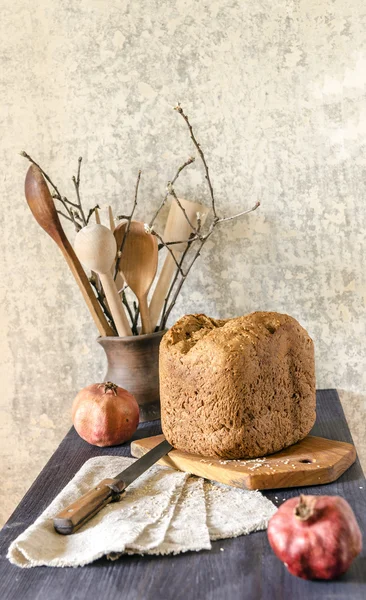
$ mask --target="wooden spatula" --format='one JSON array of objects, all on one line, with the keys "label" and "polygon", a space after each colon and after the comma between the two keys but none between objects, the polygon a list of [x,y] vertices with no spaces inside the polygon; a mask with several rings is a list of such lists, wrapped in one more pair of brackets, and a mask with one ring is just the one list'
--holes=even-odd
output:
[{"label": "wooden spatula", "polygon": [[[156,274],[158,261],[158,249],[157,238],[151,234],[146,232],[144,228],[144,223],[136,221],[131,221],[119,262],[119,269],[125,281],[134,293],[138,299],[141,318],[142,328],[141,332],[146,334],[152,332],[147,301],[148,294]],[[114,232],[118,247],[120,248],[128,223],[122,223],[116,227]]]},{"label": "wooden spatula", "polygon": [[59,247],[69,267],[73,274],[101,336],[113,336],[114,332],[108,323],[96,298],[86,275],[75,253],[64,232],[61,224],[51,195],[47,185],[39,168],[32,164],[28,170],[25,181],[25,196],[32,213],[39,225],[46,231]]},{"label": "wooden spatula", "polygon": [[116,326],[118,333],[121,337],[133,335],[125,313],[111,272],[111,268],[116,256],[117,248],[116,242],[113,233],[106,227],[100,224],[92,224],[81,229],[77,234],[75,240],[75,251],[81,262],[88,268],[98,273],[105,293],[106,298]]},{"label": "wooden spatula", "polygon": [[[154,330],[158,321],[172,278],[177,268],[177,266],[172,256],[168,252],[149,306],[150,319],[152,330]],[[177,202],[173,199],[163,235],[164,242],[169,242],[183,240],[187,240],[192,232],[192,229],[189,224]],[[197,225],[197,213],[200,213],[201,223],[203,224],[209,211],[207,207],[201,204],[182,199],[178,199],[185,210],[189,220],[195,228]],[[170,247],[178,263],[187,245],[185,244],[175,244]]]}]

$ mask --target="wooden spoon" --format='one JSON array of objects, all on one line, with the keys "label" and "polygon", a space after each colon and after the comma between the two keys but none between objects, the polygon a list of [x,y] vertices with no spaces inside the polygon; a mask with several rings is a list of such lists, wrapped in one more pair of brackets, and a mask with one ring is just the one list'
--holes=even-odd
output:
[{"label": "wooden spoon", "polygon": [[[113,212],[112,208],[109,204],[108,209],[108,215],[109,227],[112,232],[114,232],[116,228]],[[115,281],[116,285],[119,292],[123,289],[124,283],[124,281],[122,276],[119,272],[116,274]],[[113,262],[111,273],[112,271],[112,273],[114,277],[115,265],[115,261]],[[117,245],[117,249],[119,249],[118,244]]]},{"label": "wooden spoon", "polygon": [[27,202],[33,215],[40,226],[46,231],[59,247],[69,267],[73,274],[101,336],[113,336],[114,332],[109,325],[95,296],[88,279],[75,253],[64,232],[61,224],[51,195],[47,185],[39,168],[32,164],[28,170],[25,181],[25,194]]},{"label": "wooden spoon", "polygon": [[[150,318],[147,301],[148,293],[155,277],[157,269],[158,259],[158,249],[157,238],[151,234],[146,232],[144,228],[144,223],[136,221],[131,221],[119,262],[119,269],[122,274],[124,279],[127,284],[135,294],[139,302],[139,306],[142,326],[141,333],[151,333],[153,329],[150,322]],[[118,248],[120,248],[128,223],[125,222],[118,225],[114,232]]]},{"label": "wooden spoon", "polygon": [[[178,266],[171,255],[168,251],[162,269],[149,306],[151,326],[154,331],[157,323],[174,274]],[[177,202],[173,199],[168,216],[163,236],[164,242],[187,240],[193,231]],[[201,223],[203,224],[209,211],[207,207],[201,204],[182,199],[178,199],[185,210],[189,220],[195,228],[197,225],[197,212],[200,213]],[[178,263],[188,244],[175,244],[170,246]]]},{"label": "wooden spoon", "polygon": [[98,224],[91,224],[81,229],[77,234],[75,240],[75,250],[81,262],[88,268],[98,273],[101,281],[110,310],[118,332],[119,336],[123,337],[133,335],[125,313],[111,272],[111,268],[116,256],[117,250],[116,242],[113,233],[105,226]]}]

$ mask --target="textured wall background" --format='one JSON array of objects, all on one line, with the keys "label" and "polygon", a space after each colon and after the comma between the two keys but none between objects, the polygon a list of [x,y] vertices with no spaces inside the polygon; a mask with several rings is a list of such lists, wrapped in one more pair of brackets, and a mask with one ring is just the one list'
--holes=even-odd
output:
[{"label": "textured wall background", "polygon": [[[103,377],[105,360],[95,340],[97,334],[77,288],[55,244],[38,228],[25,203],[22,186],[28,163],[18,155],[23,148],[36,158],[70,197],[78,155],[84,155],[82,194],[86,205],[111,203],[116,213],[125,211],[131,202],[138,167],[143,169],[138,217],[147,221],[177,168],[193,151],[184,123],[171,108],[179,99],[191,118],[210,165],[220,213],[227,216],[262,200],[261,209],[242,220],[221,227],[207,246],[176,307],[172,320],[187,312],[203,311],[212,316],[229,317],[261,308],[287,312],[299,319],[315,340],[318,387],[340,387],[347,391],[347,414],[361,436],[360,411],[366,410],[361,394],[366,388],[365,351],[366,293],[365,262],[366,6],[362,0],[200,0],[117,0],[14,1],[2,4],[1,33],[1,209],[1,405],[1,518],[3,522],[70,426],[69,408],[77,389]],[[199,162],[183,174],[176,188],[182,196],[204,202],[209,200]]]}]

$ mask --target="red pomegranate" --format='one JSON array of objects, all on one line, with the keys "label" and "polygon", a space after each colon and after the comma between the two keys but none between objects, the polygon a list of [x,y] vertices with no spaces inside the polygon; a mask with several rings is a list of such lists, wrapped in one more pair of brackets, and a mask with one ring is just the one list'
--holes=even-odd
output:
[{"label": "red pomegranate", "polygon": [[306,496],[302,495],[286,501],[270,519],[268,527],[268,536],[269,542],[276,555],[285,565],[291,574],[306,579],[333,579],[347,571],[355,557],[362,551],[362,536],[354,514],[348,503],[342,498],[338,496]]},{"label": "red pomegranate", "polygon": [[75,429],[82,438],[89,443],[101,447],[122,444],[131,438],[139,423],[139,408],[135,397],[126,390],[110,382],[94,384],[82,389],[75,397],[72,408],[72,418]]}]

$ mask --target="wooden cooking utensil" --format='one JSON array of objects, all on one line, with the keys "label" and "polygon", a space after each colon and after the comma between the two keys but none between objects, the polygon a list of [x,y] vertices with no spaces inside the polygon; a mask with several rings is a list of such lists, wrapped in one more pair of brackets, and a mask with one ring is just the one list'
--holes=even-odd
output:
[{"label": "wooden cooking utensil", "polygon": [[115,224],[112,207],[109,204],[108,208],[109,226],[110,229],[113,233],[115,229]]},{"label": "wooden cooking utensil", "polygon": [[[149,306],[150,318],[152,330],[156,327],[173,276],[177,268],[172,255],[168,252]],[[163,237],[165,242],[179,241],[188,239],[193,230],[189,224],[177,202],[173,199],[168,216]],[[185,210],[189,220],[195,228],[197,225],[197,212],[200,213],[201,223],[203,224],[209,211],[207,207],[201,204],[182,199],[178,199]],[[178,263],[182,254],[186,248],[187,244],[175,244],[170,247]]]},{"label": "wooden cooking utensil", "polygon": [[96,207],[94,212],[95,218],[96,225],[97,224],[101,224],[100,216],[99,213],[99,209],[97,208]]},{"label": "wooden cooking utensil", "polygon": [[116,242],[113,233],[105,226],[98,224],[92,224],[85,227],[78,232],[75,239],[75,251],[81,262],[87,267],[98,273],[108,302],[109,308],[112,314],[119,336],[123,337],[133,335],[125,313],[111,272],[111,268],[116,256],[117,248]]},{"label": "wooden cooking utensil", "polygon": [[[150,322],[150,318],[147,301],[148,293],[156,274],[158,261],[158,246],[156,237],[146,232],[144,228],[144,223],[136,221],[131,221],[119,262],[119,269],[125,281],[134,293],[138,299],[142,326],[141,333],[152,333],[152,328]],[[116,228],[114,233],[117,243],[117,247],[120,248],[128,223],[121,223]]]},{"label": "wooden cooking utensil", "polygon": [[47,185],[39,168],[32,164],[28,170],[25,181],[25,194],[27,202],[33,215],[40,226],[46,231],[59,247],[79,287],[100,334],[103,336],[110,336],[114,335],[112,328],[110,327],[96,298],[86,275],[75,253],[64,232],[61,224],[51,195]]},{"label": "wooden cooking utensil", "polygon": [[[95,284],[99,292],[101,292],[102,288],[99,276],[96,272],[92,271],[91,272],[91,276],[94,278]],[[94,213],[95,221],[97,224],[101,224],[99,212],[98,208],[95,208]],[[107,309],[108,307],[107,303],[106,301]]]},{"label": "wooden cooking utensil", "polygon": [[[108,213],[109,227],[112,232],[114,232],[116,227],[115,224],[113,212],[112,208],[109,204],[108,209]],[[116,273],[115,282],[119,293],[122,289],[124,285],[124,281],[122,276],[118,271],[117,275]],[[112,265],[112,270],[111,268],[112,275],[114,275],[115,267],[115,260]],[[117,243],[117,247],[118,249],[118,245]]]},{"label": "wooden cooking utensil", "polygon": [[[281,451],[260,459],[226,460],[215,458],[208,458],[176,450],[171,451],[168,456],[160,460],[160,464],[178,469],[208,479],[244,489],[257,490],[283,488],[329,483],[339,478],[356,460],[356,448],[351,444],[308,435],[305,439]],[[131,442],[131,451],[132,455],[139,458],[166,438],[160,435]]]}]

